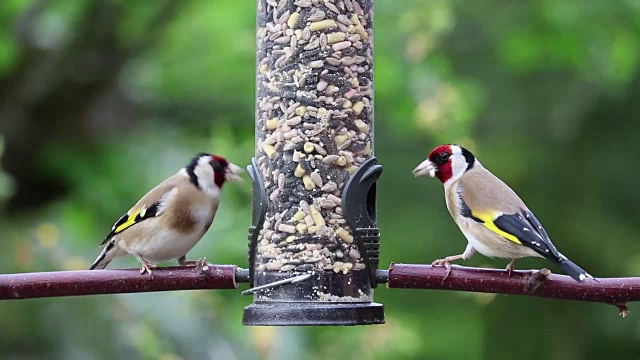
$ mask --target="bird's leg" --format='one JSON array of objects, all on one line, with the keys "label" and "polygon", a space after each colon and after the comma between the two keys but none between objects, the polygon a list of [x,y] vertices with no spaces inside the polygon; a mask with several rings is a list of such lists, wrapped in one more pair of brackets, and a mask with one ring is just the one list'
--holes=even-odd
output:
[{"label": "bird's leg", "polygon": [[207,261],[206,257],[203,257],[197,260],[186,260],[186,255],[178,259],[179,264],[182,266],[194,266],[199,269],[203,270],[207,263]]},{"label": "bird's leg", "polygon": [[511,261],[507,266],[505,270],[508,271],[508,277],[510,277],[511,276],[513,271],[515,268],[515,258],[511,260]]},{"label": "bird's leg", "polygon": [[451,262],[462,259],[465,260],[470,258],[475,253],[475,249],[469,243],[465,250],[462,254],[452,256],[448,256],[443,259],[438,259],[431,263],[433,267],[438,265],[443,266],[447,269],[443,282],[448,277],[451,271]]},{"label": "bird's leg", "polygon": [[142,264],[141,266],[140,273],[141,275],[147,272],[151,278],[152,274],[152,269],[158,267],[154,264],[152,264],[150,263],[141,256],[139,255],[137,255],[138,259],[141,263]]},{"label": "bird's leg", "polygon": [[193,261],[187,261],[186,258],[186,254],[178,259],[178,263],[182,266],[191,266],[195,265],[195,262]]}]

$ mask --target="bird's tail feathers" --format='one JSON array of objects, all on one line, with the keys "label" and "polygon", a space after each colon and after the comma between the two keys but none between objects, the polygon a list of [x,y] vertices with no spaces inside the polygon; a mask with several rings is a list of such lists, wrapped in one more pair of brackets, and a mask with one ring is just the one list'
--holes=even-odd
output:
[{"label": "bird's tail feathers", "polygon": [[596,279],[588,273],[563,255],[561,255],[562,259],[561,261],[558,261],[558,264],[563,271],[564,271],[575,280],[579,282],[583,281],[587,278]]},{"label": "bird's tail feathers", "polygon": [[100,269],[104,269],[113,259],[116,255],[115,243],[113,241],[109,241],[103,248],[101,252],[92,265],[91,264],[90,270]]}]

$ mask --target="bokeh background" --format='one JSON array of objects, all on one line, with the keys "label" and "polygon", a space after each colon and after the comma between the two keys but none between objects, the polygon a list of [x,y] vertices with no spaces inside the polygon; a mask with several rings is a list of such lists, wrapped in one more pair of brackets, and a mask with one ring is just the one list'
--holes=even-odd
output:
[{"label": "bokeh background", "polygon": [[[445,209],[441,185],[436,180],[412,177],[411,171],[436,144],[455,142],[472,149],[486,166],[514,187],[536,213],[562,251],[597,277],[640,275],[639,172],[640,141],[640,1],[548,0],[512,1],[376,0],[375,80],[376,154],[386,169],[379,184],[379,224],[383,232],[381,263],[424,263],[463,251],[466,242]],[[151,187],[183,166],[198,151],[213,151],[245,166],[253,155],[255,30],[255,1],[159,0],[6,0],[0,1],[0,225],[0,273],[87,268],[99,251],[98,246],[115,220]],[[614,306],[489,294],[387,289],[376,290],[376,300],[385,304],[387,325],[345,328],[248,328],[241,325],[241,309],[252,301],[235,291],[202,291],[0,302],[0,359],[442,359],[637,359],[640,353],[640,321],[635,313],[623,321]],[[250,220],[251,182],[224,187],[223,204],[211,230],[190,254],[194,259],[205,255],[213,262],[246,266],[246,235]],[[506,262],[476,255],[465,265],[504,267]],[[519,261],[518,268],[538,268],[551,265],[537,259]],[[111,267],[136,267],[134,258],[115,261]]]}]

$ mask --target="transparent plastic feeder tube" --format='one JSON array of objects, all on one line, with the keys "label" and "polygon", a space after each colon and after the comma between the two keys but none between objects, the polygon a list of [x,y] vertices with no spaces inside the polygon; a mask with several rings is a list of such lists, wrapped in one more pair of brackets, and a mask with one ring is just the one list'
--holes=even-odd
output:
[{"label": "transparent plastic feeder tube", "polygon": [[256,226],[257,237],[253,256],[254,287],[302,274],[313,274],[309,280],[297,284],[269,289],[255,293],[253,301],[310,302],[373,302],[373,292],[363,250],[354,239],[354,230],[345,213],[343,198],[345,187],[352,175],[373,156],[373,0],[257,0],[256,144],[254,171],[261,179],[264,190],[263,221]]}]

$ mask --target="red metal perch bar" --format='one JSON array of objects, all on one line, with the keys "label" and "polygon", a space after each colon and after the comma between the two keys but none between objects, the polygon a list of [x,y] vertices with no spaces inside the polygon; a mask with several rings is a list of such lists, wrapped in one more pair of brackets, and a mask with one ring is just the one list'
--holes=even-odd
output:
[{"label": "red metal perch bar", "polygon": [[115,270],[69,271],[11,274],[0,275],[0,300],[89,295],[184,290],[209,289],[237,289],[237,282],[247,281],[248,272],[233,265],[213,265],[209,264],[202,269],[198,269],[194,267],[170,267],[153,269],[152,278],[147,274],[141,275],[138,269]]},{"label": "red metal perch bar", "polygon": [[[509,277],[506,270],[462,267],[454,265],[448,277],[444,279],[446,271],[443,267],[434,267],[430,265],[392,264],[389,270],[377,270],[377,282],[386,283],[388,288],[448,290],[534,296],[559,299],[607,303],[617,306],[622,315],[627,315],[629,311],[625,304],[631,301],[640,301],[640,278],[602,278],[579,283],[567,276],[551,274],[546,268],[539,271],[514,271]],[[238,289],[238,283],[248,282],[249,272],[234,265],[216,265],[208,264],[204,270],[191,267],[170,267],[154,269],[152,278],[147,274],[141,275],[138,269],[86,271],[66,271],[35,273],[7,274],[0,275],[0,300],[127,293],[207,289]]]},{"label": "red metal perch bar", "polygon": [[389,271],[387,287],[393,288],[432,289],[493,293],[534,296],[558,299],[599,302],[616,305],[624,316],[628,311],[624,303],[632,301],[640,301],[640,278],[601,278],[596,281],[588,279],[580,284],[567,276],[551,274],[546,268],[539,271],[514,271],[509,277],[506,270],[462,267],[454,265],[448,277],[444,279],[446,271],[444,267],[427,265],[397,264],[392,264]]}]

